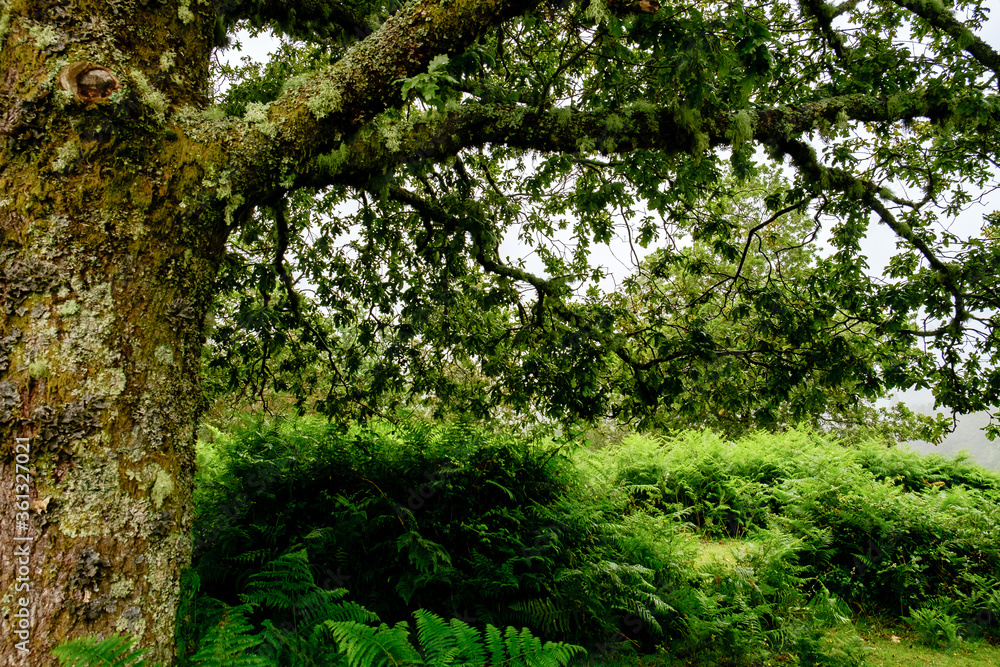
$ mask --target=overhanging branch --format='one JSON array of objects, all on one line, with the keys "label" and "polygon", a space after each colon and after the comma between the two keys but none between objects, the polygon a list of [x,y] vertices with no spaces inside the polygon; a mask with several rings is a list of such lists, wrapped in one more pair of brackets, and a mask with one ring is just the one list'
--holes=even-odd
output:
[{"label": "overhanging branch", "polygon": [[930,0],[893,0],[896,4],[909,10],[926,21],[932,26],[950,36],[962,48],[971,55],[983,66],[1000,75],[1000,54],[980,38],[972,33],[969,28],[957,19],[952,11],[943,3]]},{"label": "overhanging branch", "polygon": [[352,46],[339,61],[306,79],[302,84],[287,91],[269,106],[232,128],[226,144],[224,161],[219,170],[230,174],[233,189],[250,202],[268,197],[289,182],[317,156],[332,149],[386,109],[402,106],[401,81],[426,71],[431,60],[438,55],[460,53],[488,29],[533,7],[539,0],[470,0],[463,2],[440,3],[436,0],[411,0],[373,34]]},{"label": "overhanging branch", "polygon": [[913,335],[932,337],[948,333],[956,334],[961,331],[962,323],[970,317],[965,305],[965,294],[956,280],[956,269],[937,256],[924,239],[917,235],[910,225],[894,216],[881,200],[885,196],[880,188],[870,181],[856,176],[840,169],[826,167],[820,163],[813,148],[801,141],[787,140],[775,142],[778,149],[791,158],[794,165],[814,183],[821,184],[824,189],[834,190],[860,197],[865,206],[871,209],[898,236],[920,252],[931,268],[939,275],[941,283],[952,296],[954,312],[951,322],[946,326],[932,332],[908,331]]},{"label": "overhanging branch", "polygon": [[[297,184],[318,187],[335,184],[363,187],[374,176],[381,176],[408,162],[427,159],[436,160],[455,155],[465,148],[499,145],[541,152],[623,154],[639,149],[663,151],[669,153],[693,152],[701,134],[712,148],[731,144],[737,139],[765,143],[808,134],[842,121],[885,123],[908,121],[918,118],[944,118],[954,112],[943,101],[931,101],[923,92],[917,91],[888,98],[861,94],[832,97],[794,106],[716,114],[695,127],[686,126],[671,109],[642,107],[624,108],[615,113],[620,123],[610,124],[607,111],[591,112],[564,108],[542,111],[509,105],[469,104],[445,113],[434,113],[377,129],[371,124],[347,139],[333,158],[316,160],[300,174]],[[390,147],[384,139],[387,134],[395,139]]]}]

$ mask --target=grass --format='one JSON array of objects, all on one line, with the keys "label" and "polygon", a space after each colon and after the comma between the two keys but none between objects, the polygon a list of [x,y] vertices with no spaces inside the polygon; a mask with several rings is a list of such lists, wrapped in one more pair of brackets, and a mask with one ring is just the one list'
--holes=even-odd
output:
[{"label": "grass", "polygon": [[904,626],[900,625],[880,623],[877,619],[858,619],[856,623],[859,634],[871,649],[866,661],[870,667],[984,667],[993,666],[1000,667],[1000,646],[990,644],[985,641],[962,641],[954,646],[936,649],[925,646],[920,643],[917,635]]},{"label": "grass", "polygon": [[736,565],[736,555],[733,549],[745,548],[751,545],[747,542],[739,539],[702,539],[697,542],[697,552],[692,564],[697,568],[717,563],[729,565]]}]

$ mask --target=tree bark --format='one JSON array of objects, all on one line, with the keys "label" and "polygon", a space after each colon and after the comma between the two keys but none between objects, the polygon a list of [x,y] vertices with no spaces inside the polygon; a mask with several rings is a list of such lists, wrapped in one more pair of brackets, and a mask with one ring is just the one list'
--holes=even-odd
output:
[{"label": "tree bark", "polygon": [[132,633],[157,661],[172,660],[180,570],[189,563],[194,426],[201,408],[198,374],[203,322],[226,236],[224,204],[196,196],[212,178],[205,170],[205,151],[168,128],[164,118],[176,104],[204,106],[212,19],[185,5],[19,2],[3,5],[0,69],[4,74],[0,200],[0,453],[0,665],[52,665],[51,647],[69,638]]}]

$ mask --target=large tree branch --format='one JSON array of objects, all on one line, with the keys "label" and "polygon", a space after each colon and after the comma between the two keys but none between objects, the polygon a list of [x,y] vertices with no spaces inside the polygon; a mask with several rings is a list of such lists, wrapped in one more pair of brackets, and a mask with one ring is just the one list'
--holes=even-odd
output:
[{"label": "large tree branch", "polygon": [[[882,199],[893,200],[892,194],[846,171],[821,165],[814,151],[796,136],[805,136],[815,129],[846,119],[869,122],[905,121],[920,117],[943,117],[947,112],[931,105],[920,93],[892,99],[855,95],[827,99],[800,106],[725,115],[706,120],[698,130],[682,126],[673,113],[629,110],[619,112],[628,119],[621,128],[609,133],[607,114],[560,110],[541,112],[506,106],[466,106],[447,114],[393,128],[391,134],[399,140],[387,147],[379,132],[361,132],[343,145],[339,160],[325,160],[303,178],[314,187],[334,182],[363,187],[371,176],[384,174],[405,161],[426,158],[439,159],[469,147],[499,144],[542,151],[578,152],[583,145],[610,153],[642,149],[682,152],[691,151],[697,131],[706,134],[709,146],[731,143],[736,133],[751,131],[742,139],[772,144],[791,157],[796,167],[823,188],[855,196],[858,192],[863,202],[900,237],[920,252],[954,298],[955,314],[947,329],[953,331],[969,316],[953,267],[942,260],[918,234],[884,205]],[[533,285],[543,299],[551,285],[535,276],[513,274],[511,268],[492,264],[484,255],[476,258],[486,271]],[[398,196],[400,200],[432,219],[450,217],[443,211],[433,211],[417,198]]]},{"label": "large tree branch", "polygon": [[851,50],[846,44],[843,36],[833,28],[832,22],[836,15],[837,8],[821,0],[800,0],[800,7],[815,19],[820,33],[829,44],[838,58],[844,58]]},{"label": "large tree branch", "polygon": [[534,6],[539,0],[411,0],[376,32],[355,45],[335,64],[313,75],[265,108],[252,109],[244,120],[230,129],[225,148],[227,161],[219,169],[228,172],[233,189],[249,201],[255,201],[279,189],[282,182],[287,183],[315,157],[337,145],[343,136],[351,134],[387,108],[401,106],[400,81],[426,71],[433,57],[461,52],[489,28]]},{"label": "large tree branch", "polygon": [[544,152],[583,153],[592,152],[625,153],[638,149],[657,150],[671,153],[692,152],[698,145],[713,147],[748,141],[767,143],[808,134],[846,120],[861,122],[899,122],[922,117],[943,118],[953,113],[945,103],[930,100],[920,91],[887,98],[864,95],[839,96],[798,105],[764,110],[744,110],[737,113],[721,113],[706,119],[697,127],[686,126],[674,112],[665,109],[635,108],[620,109],[612,120],[607,112],[587,112],[564,108],[542,111],[507,105],[467,105],[448,112],[402,122],[392,127],[368,127],[346,139],[336,154],[315,161],[311,167],[300,172],[298,184],[320,187],[336,183],[363,187],[372,176],[380,176],[405,163],[422,159],[439,159],[457,154],[460,150],[493,144]]}]

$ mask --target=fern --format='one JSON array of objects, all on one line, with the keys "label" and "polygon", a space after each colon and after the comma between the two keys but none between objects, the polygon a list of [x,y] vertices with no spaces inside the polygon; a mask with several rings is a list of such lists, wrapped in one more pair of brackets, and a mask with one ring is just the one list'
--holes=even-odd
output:
[{"label": "fern", "polygon": [[535,598],[511,604],[511,610],[516,612],[515,619],[519,619],[523,622],[543,629],[547,632],[569,633],[573,622],[572,613],[551,598]]},{"label": "fern", "polygon": [[61,643],[52,650],[52,655],[58,659],[61,666],[66,667],[154,667],[140,657],[147,651],[145,649],[131,650],[136,639],[126,636],[115,635],[101,641],[95,637],[86,637]]},{"label": "fern", "polygon": [[328,621],[326,624],[338,645],[340,651],[345,654],[350,667],[394,667],[408,665],[420,665],[424,664],[414,647],[410,644],[408,624],[402,621],[391,628],[383,623],[377,628],[352,621]]},{"label": "fern", "polygon": [[408,623],[402,622],[391,628],[384,623],[377,629],[356,622],[326,622],[341,650],[346,655],[349,667],[399,667],[410,666],[443,667],[564,667],[574,656],[586,653],[581,647],[559,642],[548,642],[544,644],[526,628],[519,630],[510,626],[503,633],[493,625],[487,625],[484,638],[480,631],[457,619],[446,622],[440,617],[425,610],[416,610],[415,615],[420,652],[411,643]]},{"label": "fern", "polygon": [[334,650],[326,626],[320,623],[307,632],[303,631],[288,631],[277,628],[270,619],[264,619],[263,624],[263,640],[262,653],[266,653],[274,664],[283,667],[313,667],[319,665],[326,667],[340,667],[347,664],[345,658]]},{"label": "fern", "polygon": [[247,583],[246,592],[240,595],[242,602],[257,606],[264,605],[284,610],[293,608],[301,597],[316,588],[305,549],[286,553],[268,563],[261,572],[251,575]]},{"label": "fern", "polygon": [[452,619],[450,623],[431,613],[420,610],[416,616],[418,638],[424,649],[426,659],[431,664],[451,664],[457,661],[466,662],[475,665],[486,665],[486,650],[481,644],[479,632],[457,619]]},{"label": "fern", "polygon": [[[526,627],[519,631],[512,627],[508,627],[502,642],[498,631],[486,634],[487,648],[491,656],[490,666],[497,667],[503,665],[535,667],[564,667],[574,656],[586,653],[582,647],[558,642],[546,642],[543,646],[538,638],[534,637]],[[487,626],[488,631],[493,627]]]},{"label": "fern", "polygon": [[270,667],[272,663],[262,656],[253,652],[263,641],[261,637],[253,634],[254,629],[245,617],[251,610],[250,604],[226,609],[220,622],[209,631],[199,650],[192,658],[192,663],[224,667]]},{"label": "fern", "polygon": [[272,561],[260,572],[250,576],[245,591],[240,596],[242,601],[255,607],[268,607],[278,610],[292,612],[293,617],[310,627],[327,620],[336,620],[366,622],[378,620],[376,616],[355,602],[341,600],[347,593],[346,589],[324,590],[316,584],[310,567],[307,553],[304,548],[284,554]]},{"label": "fern", "polygon": [[420,535],[415,529],[398,536],[397,545],[398,553],[406,553],[416,572],[406,572],[399,579],[396,589],[405,602],[409,603],[414,594],[433,582],[452,581],[455,577],[455,570],[452,564],[451,557],[445,547]]}]

